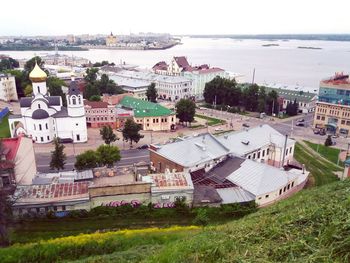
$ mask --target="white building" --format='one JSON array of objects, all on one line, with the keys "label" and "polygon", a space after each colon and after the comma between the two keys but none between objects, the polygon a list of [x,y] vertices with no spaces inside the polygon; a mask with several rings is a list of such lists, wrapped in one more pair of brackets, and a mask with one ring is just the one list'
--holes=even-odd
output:
[{"label": "white building", "polygon": [[16,88],[15,77],[8,74],[1,74],[0,72],[0,100],[3,100],[8,102],[11,101],[17,101],[18,99],[17,91]]},{"label": "white building", "polygon": [[47,74],[36,64],[34,68],[29,75],[31,81],[33,86],[33,96],[20,99],[21,115],[10,115],[9,120],[10,131],[12,137],[16,137],[19,133],[23,133],[31,137],[36,143],[51,143],[56,136],[62,139],[70,138],[75,142],[87,142],[87,132],[85,112],[82,94],[80,92],[75,81],[72,81],[66,96],[67,100],[67,107],[63,107],[61,96],[49,96],[46,84]]}]

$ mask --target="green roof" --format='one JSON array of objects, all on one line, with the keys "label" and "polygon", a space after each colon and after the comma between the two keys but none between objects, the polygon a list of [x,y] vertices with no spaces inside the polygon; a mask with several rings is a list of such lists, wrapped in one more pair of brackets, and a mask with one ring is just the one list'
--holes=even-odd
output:
[{"label": "green roof", "polygon": [[275,88],[265,87],[266,93],[267,93],[272,90],[275,90],[278,94],[279,97],[282,97],[287,100],[294,101],[296,98],[297,102],[309,102],[318,94],[308,92],[300,91],[289,90],[285,89]]},{"label": "green roof", "polygon": [[166,116],[175,114],[171,111],[171,110],[156,103],[154,103],[147,101],[142,100],[127,96],[125,96],[120,102],[119,106],[120,105],[124,107],[133,109],[135,118],[136,117],[149,117]]}]

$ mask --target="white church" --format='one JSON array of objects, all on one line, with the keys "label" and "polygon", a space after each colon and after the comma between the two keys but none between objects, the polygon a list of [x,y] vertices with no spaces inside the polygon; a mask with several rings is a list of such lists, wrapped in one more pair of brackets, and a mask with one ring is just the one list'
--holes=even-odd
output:
[{"label": "white church", "polygon": [[9,120],[9,124],[12,137],[17,137],[20,133],[32,138],[37,143],[47,143],[52,142],[55,137],[62,139],[72,139],[75,143],[87,141],[87,129],[83,97],[78,88],[76,83],[73,79],[66,96],[67,100],[67,107],[64,107],[60,96],[50,96],[48,92],[46,84],[47,74],[36,64],[34,68],[30,73],[29,77],[32,82],[33,89],[33,93],[32,97],[21,98],[20,103],[21,115],[10,115]]}]

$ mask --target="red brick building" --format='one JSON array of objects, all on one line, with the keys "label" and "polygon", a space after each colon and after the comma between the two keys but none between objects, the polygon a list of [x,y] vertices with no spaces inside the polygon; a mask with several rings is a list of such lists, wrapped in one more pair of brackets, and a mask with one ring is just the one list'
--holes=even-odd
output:
[{"label": "red brick building", "polygon": [[116,114],[114,105],[110,105],[106,102],[98,101],[99,102],[85,100],[84,103],[86,117],[87,127],[96,128],[100,128],[100,127],[108,125],[113,128],[117,128],[116,121]]}]

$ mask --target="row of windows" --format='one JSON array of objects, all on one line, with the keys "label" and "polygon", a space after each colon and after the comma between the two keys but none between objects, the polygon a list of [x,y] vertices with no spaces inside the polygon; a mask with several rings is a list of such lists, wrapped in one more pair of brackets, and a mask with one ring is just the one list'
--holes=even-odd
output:
[{"label": "row of windows", "polygon": [[294,187],[294,181],[290,184],[289,184],[282,189],[279,190],[279,195],[281,195],[281,194],[286,192],[287,191],[291,188]]},{"label": "row of windows", "polygon": [[[86,120],[89,121],[107,121],[108,119],[108,117],[95,117],[97,118],[93,117],[86,117]],[[110,117],[110,120],[113,121],[114,119],[114,117]]]},{"label": "row of windows", "polygon": [[[42,124],[39,124],[38,126],[38,130],[41,131],[42,129]],[[45,125],[46,130],[48,130],[48,125],[46,122]],[[36,124],[34,124],[34,130],[36,130]]]},{"label": "row of windows", "polygon": [[324,121],[325,120],[325,116],[323,116],[317,115],[316,118],[317,120],[321,120]]},{"label": "row of windows", "polygon": [[97,110],[93,109],[95,110],[86,110],[86,113],[94,113],[92,114],[101,113],[108,113],[108,111],[111,113],[113,113],[113,110]]},{"label": "row of windows", "polygon": [[[251,154],[253,155],[248,155],[248,157],[246,158],[254,160],[259,159],[260,159],[260,157],[261,155],[263,159],[265,156],[265,150],[263,150],[256,153]],[[266,156],[270,155],[269,154],[269,148],[267,148],[266,151]]]},{"label": "row of windows", "polygon": [[18,211],[19,214],[23,214],[33,212],[39,213],[42,212],[55,211],[66,211],[66,206],[64,205],[60,206],[47,207],[25,208],[19,208]]}]

